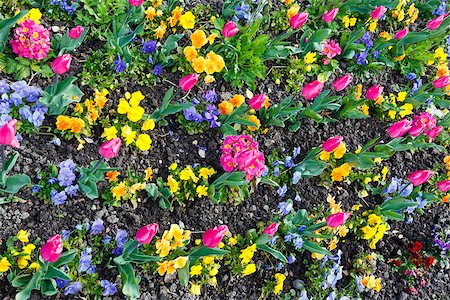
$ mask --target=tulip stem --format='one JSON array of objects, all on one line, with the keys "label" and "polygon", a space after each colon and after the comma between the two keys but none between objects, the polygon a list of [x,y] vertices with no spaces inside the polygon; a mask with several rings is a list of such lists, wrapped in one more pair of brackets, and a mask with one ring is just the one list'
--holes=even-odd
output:
[{"label": "tulip stem", "polygon": [[3,170],[4,158],[4,145],[0,145],[0,149],[1,163],[2,170]]},{"label": "tulip stem", "polygon": [[103,162],[104,158],[105,157],[101,157],[100,161],[99,159],[98,161],[90,173],[94,173],[102,162]]},{"label": "tulip stem", "polygon": [[121,32],[123,27],[126,23],[127,20],[129,16],[131,11],[131,7],[129,7],[126,15],[119,29],[118,35],[119,37],[121,36]]},{"label": "tulip stem", "polygon": [[57,86],[59,81],[59,74],[56,74],[55,80],[54,84],[52,88],[52,96],[55,96],[57,90]]}]

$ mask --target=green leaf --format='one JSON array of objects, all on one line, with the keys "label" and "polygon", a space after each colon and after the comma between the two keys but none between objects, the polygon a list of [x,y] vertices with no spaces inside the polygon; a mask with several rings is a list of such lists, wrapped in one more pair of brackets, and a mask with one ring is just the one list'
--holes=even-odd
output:
[{"label": "green leaf", "polygon": [[27,284],[20,292],[16,294],[15,300],[28,300],[31,295],[32,290],[35,290],[40,289],[40,284],[42,275],[42,271],[40,270],[35,273],[31,279]]},{"label": "green leaf", "polygon": [[197,247],[192,249],[188,254],[189,258],[189,261],[193,261],[198,259],[199,258],[207,256],[221,256],[229,253],[229,251],[218,248],[210,248],[203,246],[199,247]]},{"label": "green leaf", "polygon": [[397,221],[404,221],[405,216],[403,214],[392,211],[381,211],[381,214],[387,219],[389,219]]},{"label": "green leaf", "polygon": [[178,277],[181,285],[183,286],[187,286],[189,282],[189,275],[190,277],[189,270],[189,264],[190,266],[189,260],[188,260],[183,268],[177,270],[178,274]]},{"label": "green leaf", "polygon": [[6,46],[10,28],[14,26],[18,20],[19,20],[25,15],[28,13],[28,10],[23,10],[15,16],[11,18],[2,20],[0,22],[0,52],[1,54]]},{"label": "green leaf", "polygon": [[14,277],[11,282],[11,285],[16,288],[20,288],[26,285],[31,280],[32,276],[32,274],[22,274]]},{"label": "green leaf", "polygon": [[271,239],[268,234],[264,234],[257,238],[258,239],[254,242],[258,245],[260,245],[267,244],[270,240]]},{"label": "green leaf", "polygon": [[42,280],[41,283],[41,292],[43,295],[50,296],[56,295],[58,292],[55,280]]},{"label": "green leaf", "polygon": [[48,270],[44,275],[42,278],[44,279],[48,279],[59,278],[65,280],[71,281],[71,277],[69,276],[64,272],[59,269],[58,269],[51,265],[49,265]]},{"label": "green leaf", "polygon": [[322,247],[316,243],[308,240],[304,240],[303,247],[306,250],[312,253],[317,253],[331,256],[332,254],[331,252],[326,249]]},{"label": "green leaf", "polygon": [[270,247],[265,244],[259,245],[257,243],[257,248],[266,252],[270,254],[277,259],[284,263],[287,263],[287,259],[286,258],[281,252]]},{"label": "green leaf", "polygon": [[122,281],[122,290],[123,294],[133,300],[138,299],[140,295],[139,286],[138,287],[139,282],[135,276],[135,272],[131,264],[129,263],[122,265],[118,265],[118,269],[120,273]]},{"label": "green leaf", "polygon": [[78,251],[75,249],[73,249],[63,253],[56,262],[52,263],[53,266],[58,267],[65,265],[69,263],[75,258]]},{"label": "green leaf", "polygon": [[380,210],[383,211],[397,211],[407,207],[412,207],[417,205],[417,203],[401,197],[395,197],[388,200],[386,200],[382,205],[381,203]]},{"label": "green leaf", "polygon": [[16,193],[24,186],[31,183],[31,182],[30,178],[26,175],[22,174],[14,174],[16,175],[6,177],[5,186],[5,188],[1,190],[0,191],[11,194],[15,194]]},{"label": "green leaf", "polygon": [[[3,172],[4,170],[6,175],[9,171],[11,171],[15,164],[19,156],[19,154],[20,153],[16,152],[6,160],[5,161],[3,164]],[[1,147],[6,147],[3,145],[1,145]]]},{"label": "green leaf", "polygon": [[155,198],[157,197],[158,193],[158,188],[156,184],[155,183],[151,183],[146,185],[145,189],[150,197]]}]

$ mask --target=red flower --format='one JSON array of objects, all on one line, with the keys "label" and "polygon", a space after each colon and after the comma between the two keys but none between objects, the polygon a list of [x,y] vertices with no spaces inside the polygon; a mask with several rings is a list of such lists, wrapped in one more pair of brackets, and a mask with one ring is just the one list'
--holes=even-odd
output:
[{"label": "red flower", "polygon": [[430,257],[427,257],[424,261],[425,268],[427,269],[432,265],[434,261],[434,257],[432,256],[428,256]]},{"label": "red flower", "polygon": [[418,241],[417,240],[414,244],[410,244],[409,247],[408,251],[415,253],[416,253],[422,249],[423,247],[422,243]]},{"label": "red flower", "polygon": [[401,265],[401,261],[399,260],[393,260],[392,262],[395,266],[399,267]]}]

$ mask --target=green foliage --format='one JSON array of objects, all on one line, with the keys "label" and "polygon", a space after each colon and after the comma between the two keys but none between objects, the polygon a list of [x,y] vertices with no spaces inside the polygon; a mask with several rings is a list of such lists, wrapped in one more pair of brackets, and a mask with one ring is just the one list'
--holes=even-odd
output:
[{"label": "green foliage", "polygon": [[173,88],[170,88],[165,94],[162,103],[160,107],[153,112],[150,116],[150,118],[154,120],[155,122],[159,122],[164,125],[168,122],[164,118],[167,117],[171,115],[176,114],[179,112],[192,106],[192,103],[188,102],[184,103],[171,103],[174,97],[174,93]]},{"label": "green foliage", "polygon": [[[14,195],[16,193],[23,187],[31,183],[29,176],[22,174],[17,174],[10,176],[7,175],[13,168],[20,154],[16,152],[13,155],[4,161],[2,161],[2,168],[0,174],[0,203],[4,203],[11,199]],[[4,145],[0,145],[0,149],[3,160]],[[8,195],[5,197],[4,195]]]},{"label": "green foliage", "polygon": [[17,21],[25,15],[25,14],[29,12],[25,10],[20,12],[20,13],[13,17],[8,19],[0,20],[0,52],[1,54],[6,46],[6,45],[10,29],[15,25]]},{"label": "green foliage", "polygon": [[103,173],[108,171],[115,170],[114,168],[108,168],[105,162],[101,161],[92,161],[89,168],[81,168],[80,173],[80,177],[78,180],[78,184],[81,191],[90,199],[97,199],[98,197],[97,183],[104,180]]},{"label": "green foliage", "polygon": [[[72,76],[67,78],[60,82],[56,82],[55,84],[51,85],[44,91],[42,96],[39,101],[48,107],[48,115],[60,115],[65,113],[67,109],[69,104],[80,101],[83,94],[79,88],[72,83],[78,79]],[[58,78],[58,75],[55,76]]]}]

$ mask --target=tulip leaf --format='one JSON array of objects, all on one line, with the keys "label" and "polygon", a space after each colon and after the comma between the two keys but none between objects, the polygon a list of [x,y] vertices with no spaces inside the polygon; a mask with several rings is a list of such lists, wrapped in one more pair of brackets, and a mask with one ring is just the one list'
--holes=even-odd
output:
[{"label": "tulip leaf", "polygon": [[43,279],[48,279],[57,278],[70,281],[71,279],[71,277],[66,274],[66,273],[59,269],[58,269],[51,265],[49,265],[48,270],[44,275],[42,278]]},{"label": "tulip leaf", "polygon": [[161,257],[156,256],[152,256],[141,254],[132,253],[128,258],[129,258],[131,262],[139,264],[149,262],[153,262],[160,261],[161,259]]},{"label": "tulip leaf", "polygon": [[194,261],[198,259],[199,258],[207,256],[221,256],[226,254],[230,252],[229,251],[220,249],[221,248],[210,248],[203,246],[199,247],[197,247],[192,249],[188,254],[189,258],[189,261]]},{"label": "tulip leaf", "polygon": [[287,263],[287,259],[286,258],[281,252],[270,247],[265,244],[257,244],[257,248],[266,252],[270,254],[277,259],[284,263]]},{"label": "tulip leaf", "polygon": [[145,189],[150,197],[155,198],[157,197],[158,193],[158,188],[156,184],[152,183],[146,185]]},{"label": "tulip leaf", "polygon": [[31,295],[32,290],[35,290],[40,289],[41,278],[43,274],[41,270],[38,270],[33,276],[27,284],[20,292],[16,294],[15,299],[16,300],[28,300]]},{"label": "tulip leaf", "polygon": [[[19,153],[17,152],[16,151],[13,155],[3,162],[3,171],[5,171],[5,175],[6,174],[11,171],[15,164],[19,156]],[[3,147],[4,147],[4,145],[0,146]]]},{"label": "tulip leaf", "polygon": [[317,244],[317,243],[308,240],[304,240],[303,246],[302,247],[306,250],[312,253],[317,253],[331,256],[332,254],[331,252]]},{"label": "tulip leaf", "polygon": [[6,46],[10,28],[14,26],[18,20],[19,20],[25,15],[28,13],[28,10],[23,10],[12,18],[6,19],[0,21],[0,52],[1,54]]},{"label": "tulip leaf", "polygon": [[382,212],[385,211],[398,211],[403,209],[407,207],[412,207],[417,206],[417,203],[401,197],[395,197],[388,200],[387,200],[381,204],[380,209]]},{"label": "tulip leaf", "polygon": [[5,181],[5,185],[4,189],[0,189],[0,191],[11,194],[13,194],[17,193],[20,189],[26,185],[31,183],[30,177],[24,174],[16,174],[12,176],[7,176]]},{"label": "tulip leaf", "polygon": [[49,296],[56,295],[58,292],[55,280],[42,280],[40,289],[42,294],[45,295]]},{"label": "tulip leaf", "polygon": [[392,211],[382,211],[381,214],[387,219],[389,219],[399,221],[403,221],[405,217],[403,214]]},{"label": "tulip leaf", "polygon": [[75,258],[78,251],[75,249],[73,249],[63,253],[56,262],[55,262],[51,264],[55,267],[59,267],[63,265],[65,265],[69,263]]},{"label": "tulip leaf", "polygon": [[270,240],[271,239],[268,234],[264,234],[257,238],[258,239],[254,242],[258,245],[262,245],[267,244]]},{"label": "tulip leaf", "polygon": [[[11,285],[16,288],[20,288],[26,285],[31,280],[32,276],[32,274],[22,274],[14,277],[11,281]],[[10,274],[12,274],[11,272]]]},{"label": "tulip leaf", "polygon": [[187,261],[185,266],[182,268],[177,270],[178,274],[178,277],[181,285],[183,286],[187,286],[189,282],[189,261]]},{"label": "tulip leaf", "polygon": [[120,273],[122,281],[122,290],[123,294],[133,300],[138,299],[140,295],[139,286],[138,287],[139,282],[138,278],[136,278],[134,269],[130,263],[127,263],[122,265],[118,265],[118,269]]}]

